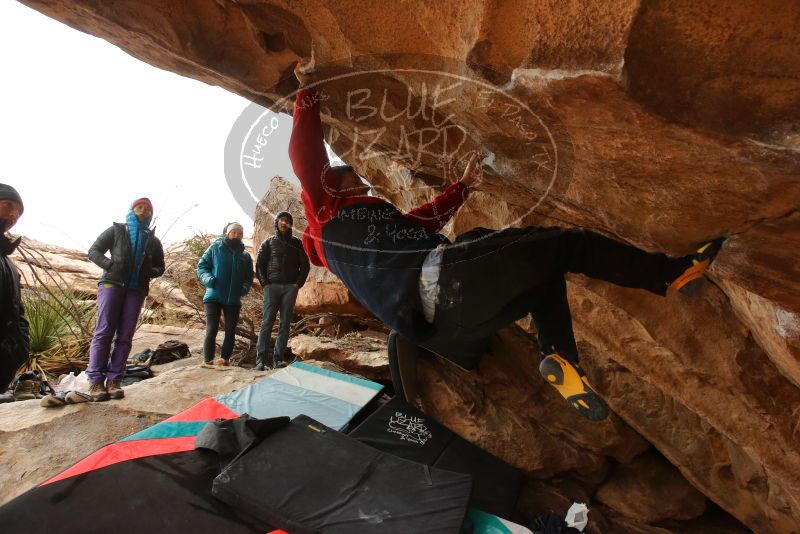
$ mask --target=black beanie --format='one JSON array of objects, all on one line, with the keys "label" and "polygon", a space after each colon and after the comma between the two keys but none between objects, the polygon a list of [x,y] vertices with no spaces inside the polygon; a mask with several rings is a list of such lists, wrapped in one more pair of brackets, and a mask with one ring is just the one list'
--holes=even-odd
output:
[{"label": "black beanie", "polygon": [[4,184],[0,184],[0,200],[9,200],[16,201],[20,206],[20,215],[24,210],[24,206],[21,198],[19,194],[16,189],[9,185]]},{"label": "black beanie", "polygon": [[277,229],[277,224],[278,220],[282,217],[284,217],[288,218],[290,223],[293,224],[293,218],[291,214],[287,211],[281,211],[276,215],[274,221]]}]

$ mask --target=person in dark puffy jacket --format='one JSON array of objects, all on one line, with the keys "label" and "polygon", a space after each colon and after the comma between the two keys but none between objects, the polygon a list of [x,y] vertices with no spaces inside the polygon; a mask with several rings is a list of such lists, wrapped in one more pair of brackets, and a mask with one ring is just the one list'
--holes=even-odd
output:
[{"label": "person in dark puffy jacket", "polygon": [[20,244],[21,238],[11,241],[5,234],[16,224],[24,209],[20,195],[13,187],[0,183],[0,394],[6,390],[14,377],[17,370],[28,358],[29,347],[28,323],[25,317],[20,292],[20,276],[16,266],[9,257]]},{"label": "person in dark puffy jacket", "polygon": [[275,341],[272,364],[275,368],[285,367],[284,353],[288,339],[291,318],[298,292],[305,282],[310,268],[309,261],[300,240],[292,235],[293,218],[290,213],[283,211],[275,216],[275,235],[263,242],[259,250],[256,263],[256,271],[259,281],[264,289],[263,318],[257,343],[257,360],[256,370],[264,370],[267,366],[267,356],[273,325],[280,311],[280,324],[279,333]]},{"label": "person in dark puffy jacket", "polygon": [[[141,198],[134,201],[126,217],[126,223],[115,223],[101,234],[87,252],[89,259],[104,270],[98,285],[97,302],[98,309],[96,326],[90,347],[89,364],[86,371],[90,382],[90,393],[93,401],[124,398],[124,393],[121,387],[136,325],[152,279],[161,276],[165,270],[163,247],[150,226],[154,207],[149,199]],[[112,338],[115,343],[111,351]],[[110,251],[110,258],[105,254]]]},{"label": "person in dark puffy jacket", "polygon": [[[235,338],[235,329],[238,322],[241,309],[241,297],[247,294],[252,286],[253,274],[253,266],[252,259],[242,243],[243,227],[234,221],[226,226],[222,236],[209,246],[199,261],[196,272],[199,280],[206,288],[203,300],[206,317],[206,332],[203,350],[205,362],[227,366],[233,350]],[[214,360],[219,321],[224,314],[225,335],[221,349],[221,359]]]}]

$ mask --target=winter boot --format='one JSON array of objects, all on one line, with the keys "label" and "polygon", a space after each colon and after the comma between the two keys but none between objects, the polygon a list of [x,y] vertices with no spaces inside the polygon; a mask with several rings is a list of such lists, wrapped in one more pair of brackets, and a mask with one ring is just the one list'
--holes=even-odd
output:
[{"label": "winter boot", "polygon": [[121,380],[107,380],[106,384],[107,388],[108,395],[110,399],[120,399],[124,398],[124,392],[121,386]]},{"label": "winter boot", "polygon": [[703,245],[691,258],[692,264],[677,278],[668,286],[668,292],[679,291],[686,295],[693,295],[699,288],[702,285],[704,274],[714,259],[721,249],[725,238],[720,238]]},{"label": "winter boot", "polygon": [[557,390],[579,414],[593,421],[602,421],[608,416],[608,409],[604,401],[598,396],[589,383],[588,379],[579,365],[568,361],[557,354],[551,354],[543,359],[539,367],[540,372],[547,382]]},{"label": "winter boot", "polygon": [[93,402],[101,402],[109,400],[109,394],[105,385],[103,382],[92,382],[90,385],[89,392],[88,392],[91,397]]}]

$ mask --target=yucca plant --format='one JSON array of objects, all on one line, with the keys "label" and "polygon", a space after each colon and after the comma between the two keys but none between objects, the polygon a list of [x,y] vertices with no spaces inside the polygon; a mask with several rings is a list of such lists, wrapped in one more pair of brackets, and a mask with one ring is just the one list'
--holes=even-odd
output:
[{"label": "yucca plant", "polygon": [[29,324],[30,354],[26,369],[37,369],[55,375],[72,371],[80,371],[88,365],[87,353],[95,316],[94,305],[84,302],[79,295],[50,288],[46,291],[28,289],[23,294],[23,303]]},{"label": "yucca plant", "polygon": [[30,347],[30,358],[19,371],[38,369],[54,375],[67,372],[83,370],[88,364],[88,349],[94,326],[96,311],[93,303],[85,301],[83,297],[72,290],[70,285],[47,260],[41,252],[27,247],[24,243],[17,250],[30,268],[31,280],[25,280],[28,287],[23,294],[23,303],[29,323]]},{"label": "yucca plant", "polygon": [[41,354],[58,344],[59,339],[69,334],[69,329],[59,302],[52,295],[33,290],[25,290],[22,297],[26,317],[29,324],[29,349],[32,356]]}]

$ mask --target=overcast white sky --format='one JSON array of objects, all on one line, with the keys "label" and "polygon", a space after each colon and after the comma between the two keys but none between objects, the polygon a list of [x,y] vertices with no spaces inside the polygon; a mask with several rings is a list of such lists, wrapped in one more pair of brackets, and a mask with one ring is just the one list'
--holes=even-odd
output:
[{"label": "overcast white sky", "polygon": [[[0,183],[8,183],[20,190],[26,210],[13,232],[70,248],[87,249],[99,233],[115,221],[123,221],[132,199],[148,195],[154,203],[159,235],[167,244],[190,236],[197,231],[218,233],[226,222],[239,220],[250,234],[253,223],[234,200],[223,175],[223,148],[232,124],[250,102],[220,88],[157,69],[130,56],[108,42],[74,30],[15,1],[3,0],[0,4],[0,162]],[[287,154],[289,119],[281,142],[270,143],[271,157],[264,161],[267,175],[293,176]]]}]

